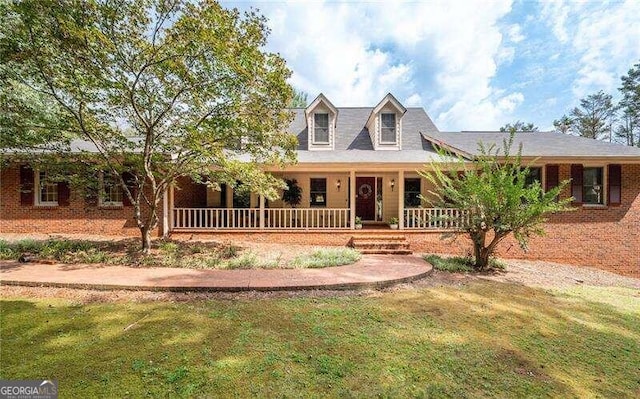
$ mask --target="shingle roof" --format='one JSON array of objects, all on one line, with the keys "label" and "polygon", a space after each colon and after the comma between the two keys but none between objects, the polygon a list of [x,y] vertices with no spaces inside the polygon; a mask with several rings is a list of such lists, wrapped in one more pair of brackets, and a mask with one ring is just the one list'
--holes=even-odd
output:
[{"label": "shingle roof", "polygon": [[359,107],[357,108],[338,108],[338,115],[335,133],[335,149],[331,151],[308,151],[308,133],[303,109],[293,109],[294,117],[288,131],[297,136],[299,142],[298,151],[298,162],[303,163],[316,163],[333,162],[356,163],[366,162],[371,163],[424,163],[433,160],[445,160],[440,157],[428,141],[422,138],[421,133],[429,134],[438,133],[437,128],[422,108],[408,108],[402,119],[402,151],[393,150],[375,151],[367,129],[365,125],[374,107]]},{"label": "shingle roof", "polygon": [[[518,146],[522,143],[522,157],[552,157],[573,158],[606,157],[627,158],[640,161],[640,148],[611,143],[554,132],[525,132],[515,134],[513,150],[517,150]],[[463,154],[479,155],[479,142],[483,142],[486,146],[495,144],[497,149],[502,147],[503,141],[509,138],[509,133],[501,132],[493,132],[466,131],[462,132],[435,132],[430,134],[424,133],[426,139],[437,144],[439,142]]]}]

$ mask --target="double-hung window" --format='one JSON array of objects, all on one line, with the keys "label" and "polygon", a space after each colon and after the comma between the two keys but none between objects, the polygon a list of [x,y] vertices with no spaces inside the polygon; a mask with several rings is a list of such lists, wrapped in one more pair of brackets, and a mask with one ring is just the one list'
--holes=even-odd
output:
[{"label": "double-hung window", "polygon": [[101,187],[100,205],[105,206],[123,206],[123,190],[121,185],[119,181],[110,174],[101,173]]},{"label": "double-hung window", "polygon": [[327,182],[326,178],[310,178],[310,206],[326,207],[327,203]]},{"label": "double-hung window", "polygon": [[329,144],[329,113],[314,113],[314,132],[313,139],[314,143],[323,144]]},{"label": "double-hung window", "polygon": [[35,189],[36,197],[36,204],[44,206],[58,206],[58,183],[50,181],[47,171],[41,171],[35,174],[36,179],[35,183],[36,191]]},{"label": "double-hung window", "polygon": [[382,113],[380,117],[381,121],[381,143],[392,144],[396,144],[396,115],[393,113]]},{"label": "double-hung window", "polygon": [[583,196],[582,196],[584,204],[604,204],[603,167],[584,167],[583,170]]},{"label": "double-hung window", "polygon": [[413,208],[420,207],[421,203],[421,197],[420,199],[421,191],[421,178],[405,178],[404,183],[404,206],[408,208]]}]

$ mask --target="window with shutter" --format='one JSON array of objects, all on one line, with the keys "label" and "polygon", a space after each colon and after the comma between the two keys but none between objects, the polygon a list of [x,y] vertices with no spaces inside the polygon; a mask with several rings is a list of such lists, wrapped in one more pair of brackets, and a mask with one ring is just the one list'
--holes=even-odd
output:
[{"label": "window with shutter", "polygon": [[40,206],[58,206],[58,183],[51,181],[47,171],[40,171],[35,174],[35,203]]},{"label": "window with shutter", "polygon": [[599,205],[604,204],[603,170],[601,167],[584,167],[583,172],[582,202],[585,204],[590,204]]}]

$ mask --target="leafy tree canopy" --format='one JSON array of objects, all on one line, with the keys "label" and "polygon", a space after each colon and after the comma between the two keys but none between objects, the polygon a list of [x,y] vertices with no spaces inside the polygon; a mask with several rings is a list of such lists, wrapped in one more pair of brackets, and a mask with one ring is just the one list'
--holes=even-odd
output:
[{"label": "leafy tree canopy", "polygon": [[[420,175],[433,183],[436,189],[430,193],[433,197],[427,201],[438,207],[451,207],[468,211],[468,217],[463,219],[460,232],[467,234],[473,243],[475,259],[475,267],[480,270],[486,267],[498,244],[511,233],[526,251],[529,238],[533,235],[544,235],[542,224],[549,213],[567,210],[570,199],[557,200],[558,194],[569,181],[564,181],[557,187],[545,192],[538,181],[528,186],[527,179],[529,169],[521,160],[521,147],[514,156],[512,149],[515,132],[512,132],[509,139],[504,141],[501,147],[479,144],[480,154],[470,162],[458,157],[458,169],[465,172],[459,175],[449,173],[441,163],[432,163]],[[454,156],[446,151],[440,149],[441,155]]]},{"label": "leafy tree canopy", "polygon": [[306,108],[308,105],[308,95],[305,91],[294,90],[294,94],[289,105],[290,108]]},{"label": "leafy tree canopy", "polygon": [[237,180],[272,199],[283,183],[262,171],[260,164],[280,164],[294,161],[295,137],[285,132],[291,114],[285,111],[294,94],[286,79],[291,75],[281,57],[263,51],[268,33],[265,18],[253,12],[244,13],[223,8],[215,1],[160,0],[82,1],[25,0],[0,3],[0,98],[3,102],[0,112],[0,146],[29,149],[38,145],[53,151],[57,159],[71,160],[79,151],[71,151],[70,140],[80,138],[94,145],[93,170],[102,170],[117,180],[134,207],[134,215],[143,237],[143,247],[147,251],[150,243],[149,233],[158,225],[157,208],[163,192],[182,175],[215,185],[220,181],[234,186]]}]

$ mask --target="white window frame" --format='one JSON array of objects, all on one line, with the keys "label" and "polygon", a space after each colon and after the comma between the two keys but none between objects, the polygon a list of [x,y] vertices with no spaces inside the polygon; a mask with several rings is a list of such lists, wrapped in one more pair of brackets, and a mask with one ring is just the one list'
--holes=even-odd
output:
[{"label": "white window frame", "polygon": [[123,201],[125,193],[121,186],[116,182],[113,183],[119,187],[122,192],[122,201],[110,201],[105,200],[106,196],[106,189],[104,179],[104,172],[99,172],[99,200],[98,204],[102,207],[123,207]]},{"label": "white window frame", "polygon": [[[581,205],[584,207],[603,207],[608,205],[607,202],[608,185],[607,176],[607,168],[603,165],[595,165],[583,164],[582,169],[583,176],[582,177],[582,200]],[[584,174],[586,169],[601,169],[601,202],[597,203],[591,203],[585,202],[585,192],[586,180]]]},{"label": "white window frame", "polygon": [[[329,113],[323,112],[318,112],[313,114],[313,141],[312,139],[313,144],[325,145],[329,145],[331,141],[331,116]],[[327,117],[327,140],[325,141],[320,141],[316,139],[316,115],[326,115]]]},{"label": "white window frame", "polygon": [[[389,144],[396,145],[398,141],[398,119],[396,113],[390,112],[382,112],[384,113],[380,113],[380,144]],[[393,115],[394,119],[394,125],[393,129],[394,135],[394,140],[392,141],[385,141],[383,138],[383,130],[385,129],[389,129],[383,126],[383,116],[386,115]]]},{"label": "white window frame", "polygon": [[47,171],[35,170],[34,177],[34,204],[37,206],[59,206],[59,196],[58,187],[56,182],[51,183],[47,183],[46,186],[55,186],[56,200],[54,201],[41,201],[42,195],[41,178],[41,174],[44,174],[46,179]]}]

